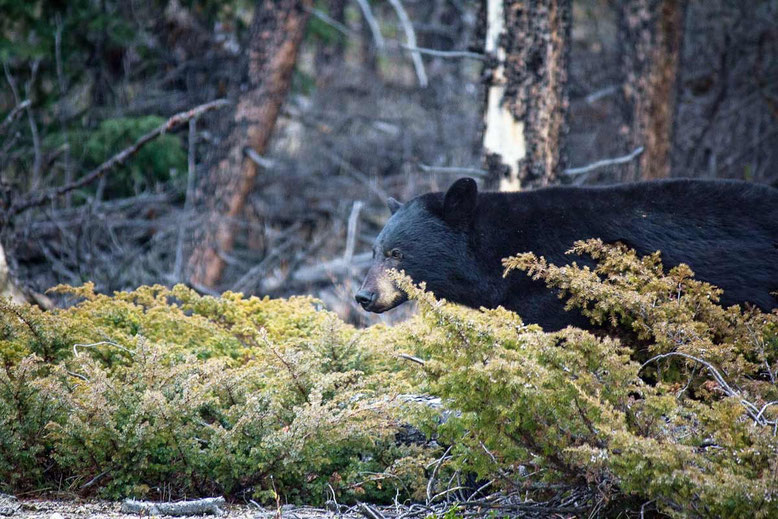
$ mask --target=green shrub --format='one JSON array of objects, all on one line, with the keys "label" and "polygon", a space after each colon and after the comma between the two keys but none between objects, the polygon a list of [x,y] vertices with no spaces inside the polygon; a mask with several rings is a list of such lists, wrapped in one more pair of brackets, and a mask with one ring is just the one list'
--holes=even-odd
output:
[{"label": "green shrub", "polygon": [[[389,500],[397,493],[417,499],[443,491],[456,470],[493,481],[494,485],[541,501],[554,491],[574,492],[600,513],[614,516],[647,503],[675,517],[772,517],[778,515],[778,387],[778,314],[718,306],[718,289],[695,280],[685,265],[664,272],[657,254],[641,258],[631,251],[594,240],[577,244],[572,252],[593,256],[596,268],[557,267],[529,253],[506,259],[506,275],[523,275],[516,268],[555,287],[603,329],[594,333],[572,328],[549,334],[504,309],[474,310],[446,304],[397,273],[397,281],[419,304],[420,314],[401,325],[353,329],[306,296],[276,301],[227,293],[218,298],[200,296],[185,287],[145,287],[111,296],[94,294],[92,286],[56,289],[80,299],[73,307],[49,312],[3,303],[0,331],[0,477],[6,491],[39,489],[65,483],[71,490],[110,497],[248,493],[259,499],[322,502],[334,491],[339,500]],[[401,444],[394,436],[400,425],[414,423],[448,449],[449,459],[436,463],[444,449]],[[438,395],[451,412],[440,426],[434,411],[411,406],[403,394]],[[423,366],[397,359],[398,352],[423,358]]]},{"label": "green shrub", "polygon": [[0,409],[4,411],[0,439],[0,476],[10,490],[40,488],[53,481],[65,480],[72,491],[96,488],[106,497],[250,492],[255,498],[269,501],[276,490],[286,500],[324,501],[331,486],[340,498],[366,497],[375,500],[386,499],[418,474],[409,469],[397,483],[366,481],[364,473],[379,473],[423,454],[418,447],[396,445],[392,437],[404,414],[395,395],[403,384],[401,377],[384,368],[388,352],[366,346],[357,330],[322,310],[313,298],[293,298],[287,301],[252,298],[226,292],[221,298],[202,297],[185,288],[146,287],[112,296],[98,295],[89,285],[76,289],[57,287],[84,300],[68,309],[46,312],[4,304],[3,369],[0,373]]},{"label": "green shrub", "polygon": [[477,312],[442,304],[400,276],[398,281],[420,305],[427,328],[422,346],[428,358],[424,368],[430,379],[430,392],[442,396],[463,413],[445,425],[461,437],[455,448],[458,464],[488,478],[520,485],[527,470],[536,480],[596,487],[599,500],[617,509],[622,504],[652,501],[662,512],[681,517],[772,517],[778,513],[778,439],[776,435],[778,392],[774,379],[778,368],[778,315],[717,306],[718,290],[694,279],[687,266],[676,267],[664,275],[658,254],[639,259],[634,252],[594,240],[577,244],[572,252],[589,254],[598,262],[595,270],[576,266],[556,267],[529,253],[506,259],[506,275],[519,268],[559,289],[569,298],[568,306],[580,308],[596,322],[618,324],[642,347],[627,348],[622,342],[573,328],[546,334],[535,326],[524,326],[519,317],[501,309]]}]

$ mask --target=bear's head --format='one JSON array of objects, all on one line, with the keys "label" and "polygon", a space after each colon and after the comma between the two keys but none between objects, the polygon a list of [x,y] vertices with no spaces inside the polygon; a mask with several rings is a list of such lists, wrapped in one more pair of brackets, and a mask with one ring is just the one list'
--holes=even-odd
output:
[{"label": "bear's head", "polygon": [[463,178],[456,181],[445,193],[428,193],[403,204],[392,198],[386,200],[392,215],[376,239],[373,248],[373,259],[365,280],[355,296],[356,300],[365,310],[380,313],[396,307],[407,300],[407,295],[398,287],[388,274],[391,269],[403,271],[417,283],[425,282],[427,288],[437,296],[453,301],[467,304],[466,295],[474,289],[472,284],[480,271],[474,256],[470,236],[476,212],[478,193],[475,181],[470,178]]}]

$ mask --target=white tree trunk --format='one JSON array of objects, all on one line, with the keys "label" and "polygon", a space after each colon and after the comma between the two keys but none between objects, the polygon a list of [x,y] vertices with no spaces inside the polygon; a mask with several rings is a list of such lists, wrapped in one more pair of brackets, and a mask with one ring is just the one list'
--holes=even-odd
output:
[{"label": "white tree trunk", "polygon": [[507,54],[505,46],[505,13],[503,0],[487,0],[486,5],[487,20],[485,49],[486,53],[495,57],[499,63],[493,70],[487,92],[486,108],[484,118],[485,128],[483,140],[484,153],[488,157],[498,158],[506,169],[500,176],[499,185],[500,191],[518,191],[521,186],[519,178],[519,161],[526,156],[526,143],[524,131],[524,123],[512,114],[507,103],[503,103],[506,89],[505,62]]},{"label": "white tree trunk", "polygon": [[485,123],[483,146],[490,181],[499,185],[500,191],[514,191],[527,186],[543,186],[555,183],[564,162],[564,138],[566,131],[566,114],[568,105],[567,76],[571,19],[571,0],[486,0],[486,32],[485,51],[490,56],[488,84],[484,111]]}]

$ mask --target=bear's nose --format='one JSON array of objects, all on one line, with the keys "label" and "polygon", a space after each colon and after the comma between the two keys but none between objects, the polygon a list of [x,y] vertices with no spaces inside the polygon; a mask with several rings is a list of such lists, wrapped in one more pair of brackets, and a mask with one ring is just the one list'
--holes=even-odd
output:
[{"label": "bear's nose", "polygon": [[355,294],[355,298],[358,303],[364,308],[365,308],[373,302],[377,294],[364,289],[359,291]]}]

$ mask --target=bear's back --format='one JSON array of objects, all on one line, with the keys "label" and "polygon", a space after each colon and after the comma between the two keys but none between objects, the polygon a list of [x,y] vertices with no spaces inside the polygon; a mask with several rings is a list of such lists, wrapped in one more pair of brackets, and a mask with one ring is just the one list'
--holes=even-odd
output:
[{"label": "bear's back", "polygon": [[556,263],[567,263],[576,260],[565,253],[576,240],[599,238],[607,242],[622,242],[643,255],[660,250],[666,269],[682,263],[690,265],[698,278],[723,288],[722,303],[726,305],[750,302],[767,311],[778,306],[778,299],[770,293],[778,290],[778,190],[765,186],[736,181],[666,180],[601,187],[552,187],[516,194],[485,193],[479,201],[481,222],[503,222],[501,233],[507,243],[496,253],[532,251]]}]

